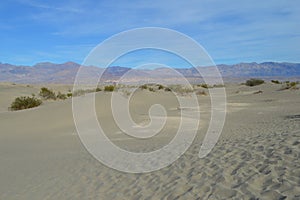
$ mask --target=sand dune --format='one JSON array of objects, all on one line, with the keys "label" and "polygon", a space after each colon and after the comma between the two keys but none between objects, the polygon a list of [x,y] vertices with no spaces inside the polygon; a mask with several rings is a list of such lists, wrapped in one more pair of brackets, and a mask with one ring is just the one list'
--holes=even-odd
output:
[{"label": "sand dune", "polygon": [[[210,116],[210,103],[209,96],[199,96],[201,119],[196,138],[192,145],[184,155],[171,165],[158,171],[144,174],[132,174],[120,172],[105,166],[92,157],[80,142],[72,117],[72,100],[46,102],[38,108],[13,112],[7,110],[11,102],[16,96],[27,95],[38,92],[40,86],[12,85],[8,83],[0,85],[0,128],[0,199],[152,199],[300,199],[300,90],[287,90],[279,91],[280,85],[268,84],[252,87],[236,84],[230,84],[226,87],[228,107],[225,125],[221,137],[211,153],[206,157],[200,160],[198,153],[207,129]],[[122,133],[115,124],[109,108],[110,94],[102,92],[96,94],[96,109],[99,121],[111,140],[121,148],[137,152],[143,152],[152,151],[166,145],[173,137],[176,132],[180,115],[180,109],[177,101],[171,93],[142,91],[137,93],[132,100],[131,114],[133,119],[144,126],[149,121],[148,110],[153,103],[160,103],[165,107],[168,117],[166,125],[160,134],[146,140],[138,140]],[[53,86],[56,90],[67,91],[70,86]],[[262,93],[253,94],[257,91],[262,91]]]}]

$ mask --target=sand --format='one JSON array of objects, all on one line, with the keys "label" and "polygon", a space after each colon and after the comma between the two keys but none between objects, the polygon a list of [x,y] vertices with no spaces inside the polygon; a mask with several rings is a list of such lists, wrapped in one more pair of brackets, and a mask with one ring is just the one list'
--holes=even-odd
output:
[{"label": "sand", "polygon": [[[282,86],[269,83],[253,87],[236,84],[230,84],[226,85],[228,107],[225,125],[221,136],[217,144],[209,155],[201,160],[197,155],[207,129],[207,125],[210,118],[210,105],[209,96],[199,96],[199,101],[201,112],[201,122],[198,128],[197,137],[187,152],[171,165],[158,171],[142,174],[132,174],[120,172],[105,166],[92,157],[80,142],[72,117],[72,100],[46,102],[37,108],[13,112],[7,110],[11,101],[17,96],[38,93],[40,86],[13,85],[9,83],[1,83],[0,88],[0,199],[122,199],[300,199],[300,90],[288,90],[278,91]],[[112,120],[108,105],[110,94],[102,92],[97,93],[96,106],[99,121],[112,141],[122,148],[135,152],[150,151],[160,148],[171,140],[176,131],[179,113],[178,104],[170,93],[142,91],[137,93],[132,101],[131,113],[134,120],[139,123],[146,123],[148,119],[147,115],[149,106],[154,103],[161,103],[165,106],[169,117],[166,126],[161,133],[148,140],[137,140],[122,134]],[[70,86],[52,86],[55,90],[67,91]]]}]

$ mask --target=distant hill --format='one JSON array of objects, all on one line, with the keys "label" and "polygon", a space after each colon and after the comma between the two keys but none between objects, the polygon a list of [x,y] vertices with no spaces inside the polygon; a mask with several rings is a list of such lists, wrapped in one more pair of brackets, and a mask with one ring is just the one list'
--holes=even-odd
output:
[{"label": "distant hill", "polygon": [[282,63],[270,62],[258,63],[260,64],[253,62],[255,63],[241,63],[233,65],[218,65],[218,67],[222,75],[226,77],[242,77],[240,76],[247,77],[269,77],[273,76],[282,77],[288,77],[299,76],[300,74],[300,63]]},{"label": "distant hill", "polygon": [[[32,83],[62,83],[71,84],[74,82],[78,69],[80,68],[80,64],[72,62],[69,62],[58,64],[47,62],[39,63],[33,66],[18,66],[0,63],[0,82]],[[300,63],[283,63],[271,62],[257,63],[242,63],[231,65],[217,65],[218,68],[224,79],[236,79],[250,77],[258,77],[262,78],[279,77],[283,78],[290,77],[300,77]],[[127,82],[139,82],[146,79],[150,81],[158,79],[166,81],[171,80],[175,82],[179,78],[174,74],[174,70],[167,68],[159,68],[151,70],[147,69],[133,69],[125,67],[116,66],[105,69],[93,66],[82,66],[87,69],[84,78],[87,82],[99,77],[102,72],[103,74],[101,81],[106,82],[110,82],[118,80],[120,77],[124,76]],[[199,79],[201,77],[195,68],[181,68],[176,70],[187,78],[195,80]],[[209,72],[211,68],[209,67],[196,67],[204,72]]]}]

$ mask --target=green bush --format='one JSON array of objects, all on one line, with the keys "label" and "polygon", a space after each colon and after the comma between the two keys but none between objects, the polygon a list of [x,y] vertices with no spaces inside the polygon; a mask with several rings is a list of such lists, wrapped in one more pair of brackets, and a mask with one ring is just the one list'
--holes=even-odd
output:
[{"label": "green bush", "polygon": [[11,105],[10,109],[13,110],[20,110],[36,107],[42,104],[42,101],[33,96],[32,97],[24,96],[20,96],[22,97],[17,97],[11,104]]},{"label": "green bush", "polygon": [[223,84],[215,84],[214,83],[213,88],[221,88],[226,86]]},{"label": "green bush", "polygon": [[155,92],[154,88],[150,87],[148,89],[150,90],[148,91]]},{"label": "green bush", "polygon": [[173,91],[177,93],[184,94],[190,93],[194,91],[194,89],[183,85],[174,85],[170,86],[172,90]]},{"label": "green bush", "polygon": [[145,83],[144,85],[142,85],[138,88],[144,89],[148,89],[148,87]]},{"label": "green bush", "polygon": [[164,86],[159,84],[158,86],[158,90],[164,89]]},{"label": "green bush", "polygon": [[73,97],[77,96],[81,96],[84,95],[88,93],[92,93],[95,92],[95,89],[77,89],[79,90],[75,90],[73,93],[69,93],[70,96],[75,96]]},{"label": "green bush", "polygon": [[286,81],[284,85],[283,83],[283,86],[280,90],[295,89],[297,89],[296,85],[297,87],[297,82],[294,82]]},{"label": "green bush", "polygon": [[104,91],[106,91],[110,92],[114,91],[115,87],[114,85],[109,85],[104,87]]},{"label": "green bush", "polygon": [[295,82],[290,82],[290,86],[293,87],[294,87],[298,84]]},{"label": "green bush", "polygon": [[56,100],[56,96],[55,92],[54,92],[51,90],[45,87],[42,87],[39,94],[43,99],[47,100],[49,99]]},{"label": "green bush", "polygon": [[152,92],[155,92],[157,90],[163,90],[165,87],[164,86],[160,84],[148,83],[149,84],[144,84],[138,87],[143,90],[147,90],[147,89]]},{"label": "green bush", "polygon": [[70,91],[68,94],[67,92],[67,97],[72,97],[73,95]]},{"label": "green bush", "polygon": [[201,87],[204,88],[208,89],[208,84],[200,84]]},{"label": "green bush", "polygon": [[172,90],[168,87],[166,87],[165,90],[167,92],[171,92]]},{"label": "green bush", "polygon": [[63,100],[67,99],[67,95],[65,94],[60,93],[62,92],[58,92],[57,97],[59,99]]},{"label": "green bush", "polygon": [[258,79],[249,79],[251,80],[247,80],[245,84],[248,86],[252,86],[250,87],[254,86],[259,85],[264,83],[264,80]]},{"label": "green bush", "polygon": [[277,80],[271,80],[272,83],[277,84],[281,84],[281,82]]},{"label": "green bush", "polygon": [[98,92],[102,91],[102,89],[98,87],[96,88],[96,92]]}]

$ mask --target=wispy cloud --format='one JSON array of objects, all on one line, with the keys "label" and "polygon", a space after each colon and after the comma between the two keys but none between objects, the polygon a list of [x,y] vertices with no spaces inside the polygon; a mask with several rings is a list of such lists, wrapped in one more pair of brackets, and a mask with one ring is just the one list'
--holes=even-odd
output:
[{"label": "wispy cloud", "polygon": [[19,2],[24,4],[28,6],[30,6],[41,9],[57,11],[61,12],[65,12],[82,13],[83,11],[81,9],[70,6],[70,4],[57,5],[53,5],[48,3],[48,4],[44,1],[40,2],[42,1],[25,0],[20,0]]},{"label": "wispy cloud", "polygon": [[[81,47],[75,44],[96,44],[116,33],[133,28],[152,26],[164,27],[174,29],[184,33],[193,38],[206,48],[213,58],[217,60],[230,60],[234,62],[249,60],[280,59],[284,60],[293,58],[300,61],[298,44],[300,43],[300,5],[298,1],[290,0],[283,1],[279,0],[268,1],[254,0],[246,0],[242,1],[234,0],[227,1],[219,0],[204,0],[178,1],[164,0],[140,1],[136,0],[130,1],[111,1],[105,0],[101,1],[59,0],[48,1],[36,0],[17,0],[12,4],[0,2],[0,10],[2,14],[0,18],[0,26],[2,37],[10,36],[23,41],[31,37],[31,41],[27,41],[31,48],[44,52],[51,51],[67,59],[83,59],[88,49],[93,47]],[[37,37],[44,42],[43,46],[35,41]],[[6,8],[10,8],[9,12],[4,12]],[[64,46],[62,49],[57,46]]]}]

